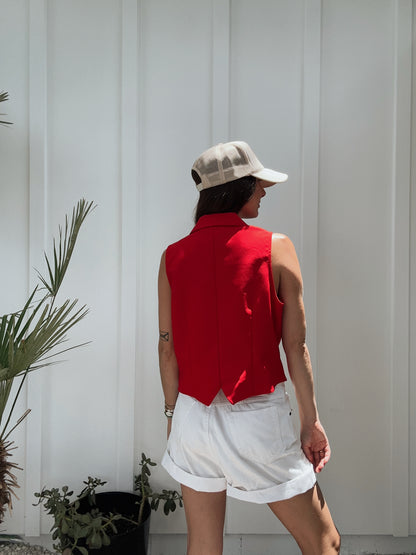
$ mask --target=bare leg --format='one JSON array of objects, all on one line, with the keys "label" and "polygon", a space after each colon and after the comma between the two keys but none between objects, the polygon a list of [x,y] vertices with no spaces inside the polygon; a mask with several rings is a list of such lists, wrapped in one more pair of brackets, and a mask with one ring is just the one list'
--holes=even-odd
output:
[{"label": "bare leg", "polygon": [[298,544],[301,550],[303,555],[333,555],[340,552],[340,537],[318,485],[316,484],[312,489],[305,493],[284,501],[270,503],[269,506],[273,512],[294,537]]},{"label": "bare leg", "polygon": [[196,491],[186,486],[181,485],[188,531],[188,540],[187,555],[222,555],[223,543],[223,532],[225,515],[226,499],[226,491],[212,493]]}]

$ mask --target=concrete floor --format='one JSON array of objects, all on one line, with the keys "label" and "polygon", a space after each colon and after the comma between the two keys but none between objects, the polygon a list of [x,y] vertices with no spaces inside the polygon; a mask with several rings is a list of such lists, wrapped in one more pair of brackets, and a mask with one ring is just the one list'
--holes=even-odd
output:
[{"label": "concrete floor", "polygon": [[[300,555],[300,551],[292,538],[288,535],[248,535],[244,536],[234,535],[227,535],[224,539],[224,555]],[[389,536],[343,536],[342,541],[341,555],[416,555],[416,537],[396,538]],[[184,555],[186,548],[186,535],[180,534],[152,535],[150,536],[149,555]],[[31,537],[23,538],[29,543],[40,545],[53,551],[51,536],[43,535],[39,537]]]}]

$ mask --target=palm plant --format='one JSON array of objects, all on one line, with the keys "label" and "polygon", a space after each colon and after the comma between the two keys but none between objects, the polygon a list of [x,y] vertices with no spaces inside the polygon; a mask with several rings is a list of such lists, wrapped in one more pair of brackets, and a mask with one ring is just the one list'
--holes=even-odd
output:
[{"label": "palm plant", "polygon": [[[4,520],[4,513],[7,507],[12,508],[12,495],[16,496],[14,489],[19,487],[14,472],[18,467],[15,463],[8,460],[14,445],[9,438],[14,429],[29,415],[30,408],[11,427],[11,421],[17,401],[27,377],[30,372],[55,363],[55,356],[82,345],[77,345],[63,349],[59,347],[66,341],[67,332],[87,314],[88,310],[85,306],[77,307],[78,300],[66,300],[57,307],[57,296],[70,262],[80,228],[88,213],[96,207],[82,198],[73,209],[71,223],[66,215],[64,232],[60,226],[58,245],[54,239],[53,262],[45,255],[47,274],[45,278],[38,272],[40,284],[35,287],[23,308],[15,313],[0,316],[0,522]],[[10,395],[15,390],[13,401]]]}]

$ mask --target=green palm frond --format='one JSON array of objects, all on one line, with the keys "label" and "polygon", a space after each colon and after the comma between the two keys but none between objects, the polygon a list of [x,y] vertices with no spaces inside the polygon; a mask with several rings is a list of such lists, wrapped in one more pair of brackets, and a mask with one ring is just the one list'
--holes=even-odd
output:
[{"label": "green palm frond", "polygon": [[[67,332],[89,313],[85,306],[78,307],[78,300],[67,300],[55,307],[56,297],[69,265],[81,226],[87,216],[95,207],[92,202],[88,203],[82,198],[73,210],[71,224],[65,218],[65,232],[59,227],[59,243],[54,242],[54,262],[52,266],[45,253],[49,279],[44,279],[38,271],[38,276],[47,293],[39,300],[35,300],[40,289],[37,285],[20,311],[0,316],[0,442],[5,440],[13,429],[9,430],[9,426],[16,402],[28,373],[57,362],[56,356],[80,346],[76,345],[65,348],[60,348],[67,340]],[[20,378],[20,384],[6,419],[5,413],[15,378]],[[18,423],[28,414],[27,410]]]},{"label": "green palm frond", "polygon": [[65,218],[65,228],[64,233],[61,227],[59,227],[59,243],[58,248],[54,239],[54,253],[53,268],[46,254],[45,256],[48,272],[48,279],[44,278],[38,271],[38,277],[51,296],[56,296],[63,280],[71,258],[80,228],[88,213],[94,209],[93,202],[88,203],[82,198],[73,210],[71,224],[69,227],[68,217]]},{"label": "green palm frond", "polygon": [[[0,102],[2,102],[7,101],[9,97],[7,92],[1,92],[0,95]],[[4,121],[0,121],[0,124],[3,125],[11,125],[12,123],[13,122]],[[6,114],[0,114],[0,116],[4,115]]]},{"label": "green palm frond", "polygon": [[[7,373],[3,379],[12,379],[23,374],[28,370],[30,371],[35,363],[41,361],[44,356],[63,342],[68,331],[87,314],[88,310],[84,306],[74,312],[77,301],[71,303],[68,299],[63,305],[55,309],[49,314],[49,305],[45,306],[33,328],[27,336],[19,342],[15,340],[14,334],[9,336],[9,352],[7,369]],[[15,315],[11,315],[12,323]],[[13,324],[11,329],[14,330]]]},{"label": "green palm frond", "polygon": [[[19,344],[23,339],[42,304],[40,303],[33,309],[31,314],[29,316],[29,311],[33,301],[37,288],[36,286],[24,307],[20,312],[9,315],[4,315],[0,317],[0,368],[3,367],[8,366],[9,360],[10,338],[13,337],[13,342]],[[0,373],[0,380],[1,378],[1,371]]]}]

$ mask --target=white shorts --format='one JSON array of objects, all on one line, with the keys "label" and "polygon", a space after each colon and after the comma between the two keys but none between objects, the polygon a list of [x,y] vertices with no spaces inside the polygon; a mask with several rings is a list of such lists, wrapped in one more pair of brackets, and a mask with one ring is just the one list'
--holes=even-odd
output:
[{"label": "white shorts", "polygon": [[252,397],[231,405],[221,390],[209,407],[189,396],[179,393],[172,423],[172,429],[162,463],[170,475],[180,483],[198,491],[211,492],[227,491],[228,496],[255,503],[268,503],[291,498],[312,488],[316,480],[312,465],[306,458],[294,431],[289,400],[283,384],[279,384],[273,393]]}]

